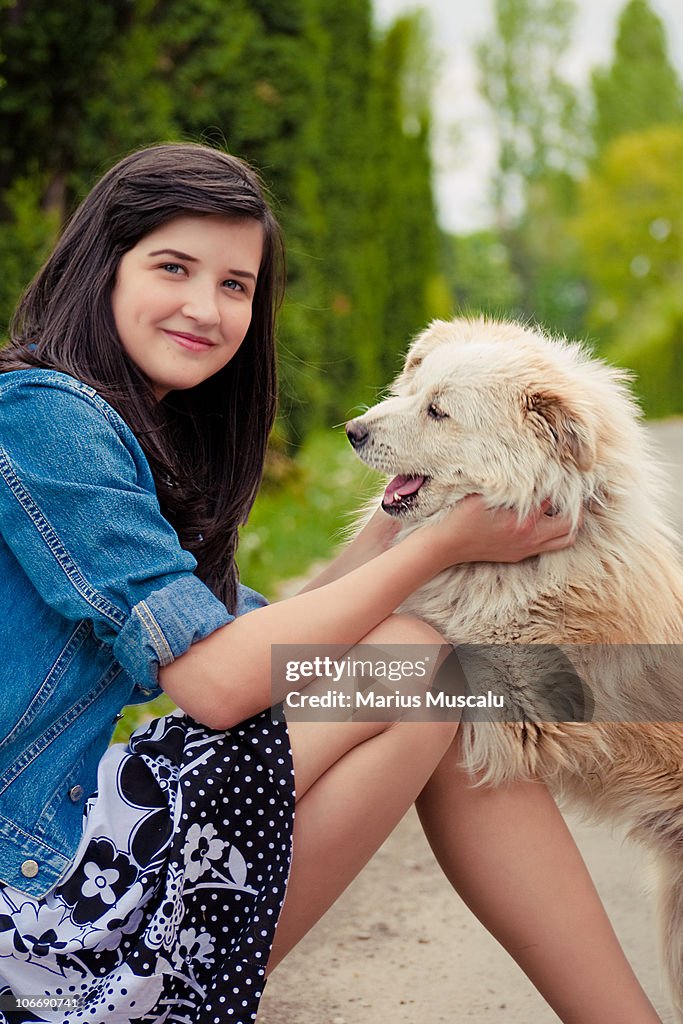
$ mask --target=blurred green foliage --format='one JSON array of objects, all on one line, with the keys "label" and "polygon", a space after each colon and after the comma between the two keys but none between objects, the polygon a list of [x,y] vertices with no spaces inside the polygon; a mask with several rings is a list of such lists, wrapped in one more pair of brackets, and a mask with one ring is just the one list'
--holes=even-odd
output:
[{"label": "blurred green foliage", "polygon": [[665,26],[646,0],[629,0],[619,14],[612,62],[592,73],[588,95],[569,82],[562,70],[576,8],[572,0],[495,0],[495,31],[478,50],[482,97],[489,103],[498,158],[490,190],[495,223],[489,230],[445,240],[448,282],[456,306],[494,312],[503,310],[540,322],[554,332],[578,337],[589,335],[595,348],[610,359],[635,371],[635,386],[649,415],[683,414],[683,325],[681,297],[683,281],[683,98],[679,76],[668,55]]},{"label": "blurred green foliage", "polygon": [[611,361],[634,371],[645,415],[656,417],[664,417],[683,413],[683,275],[678,280],[648,294],[641,304],[635,307],[615,335],[613,343],[605,348],[604,355]]},{"label": "blurred green foliage", "polygon": [[649,130],[617,137],[604,149],[598,162],[582,183],[577,211],[571,226],[580,243],[584,266],[592,290],[588,324],[604,338],[619,332],[647,297],[680,279],[683,268],[683,181],[680,170],[683,165],[683,128],[682,124],[654,127]]},{"label": "blurred green foliage", "polygon": [[522,285],[511,265],[509,248],[504,244],[500,234],[493,230],[483,230],[467,235],[445,236],[443,240],[445,260],[451,269],[453,294],[456,308],[463,313],[472,312],[482,312],[493,316],[518,315],[521,311]]},{"label": "blurred green foliage", "polygon": [[562,56],[568,48],[575,11],[573,0],[494,0],[495,32],[479,45],[477,53],[482,96],[489,103],[498,150],[497,165],[493,176],[491,195],[498,225],[502,228],[511,228],[523,210],[529,185],[544,180],[555,171],[578,166],[585,146],[585,116],[576,90],[561,72]]},{"label": "blurred green foliage", "polygon": [[678,76],[669,59],[664,25],[645,0],[632,0],[624,8],[619,19],[613,62],[609,68],[596,71],[593,75],[592,85],[594,97],[593,138],[597,153],[613,140],[624,134],[647,130],[656,125],[683,121],[683,94]]},{"label": "blurred green foliage", "polygon": [[48,255],[59,229],[60,219],[57,211],[44,209],[40,202],[45,189],[45,174],[35,174],[16,177],[4,191],[2,198],[6,219],[0,231],[0,317],[5,324],[12,314],[18,296],[26,284],[27,267],[31,272],[39,266]]},{"label": "blurred green foliage", "polygon": [[[578,264],[575,241],[565,227],[575,199],[576,177],[582,173],[590,147],[586,101],[563,73],[563,56],[569,47],[575,10],[573,0],[494,0],[496,31],[480,45],[477,52],[482,96],[490,105],[497,159],[490,190],[495,229],[489,235],[491,260],[506,273],[502,294],[491,301],[498,310],[507,293],[512,300],[508,310],[569,334],[580,333],[586,294]],[[478,281],[473,289],[459,281],[455,292],[481,289]],[[483,237],[475,238],[480,256]]]},{"label": "blurred green foliage", "polygon": [[354,454],[343,431],[314,431],[297,451],[295,460],[287,464],[285,480],[273,481],[269,472],[240,540],[238,559],[242,581],[272,599],[278,594],[281,583],[303,576],[312,564],[328,558],[333,547],[341,545],[353,527],[354,517],[363,501],[379,494],[381,475],[365,467]]}]

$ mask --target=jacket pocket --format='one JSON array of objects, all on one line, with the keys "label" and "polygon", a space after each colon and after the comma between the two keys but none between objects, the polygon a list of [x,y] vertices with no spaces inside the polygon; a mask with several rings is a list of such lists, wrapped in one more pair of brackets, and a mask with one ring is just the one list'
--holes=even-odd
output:
[{"label": "jacket pocket", "polygon": [[[4,792],[43,752],[83,715],[86,711],[122,672],[121,666],[113,662],[94,687],[49,723],[10,765],[0,779],[0,795]],[[79,741],[84,741],[84,736],[79,736]]]},{"label": "jacket pocket", "polygon": [[[92,627],[88,621],[82,620],[72,632],[49,671],[20,718],[14,725],[8,734],[0,740],[0,750],[6,745],[20,737],[22,733],[30,726],[52,695],[72,663],[83,644],[91,633]],[[0,779],[0,791],[2,791],[4,779]]]}]

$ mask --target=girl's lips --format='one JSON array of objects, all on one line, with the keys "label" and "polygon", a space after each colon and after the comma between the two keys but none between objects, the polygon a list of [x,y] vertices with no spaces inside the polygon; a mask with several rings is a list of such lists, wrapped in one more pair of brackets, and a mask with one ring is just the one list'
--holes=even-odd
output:
[{"label": "girl's lips", "polygon": [[213,347],[214,343],[208,339],[180,332],[166,330],[163,332],[168,335],[175,341],[183,347],[193,351],[204,351],[209,348]]}]

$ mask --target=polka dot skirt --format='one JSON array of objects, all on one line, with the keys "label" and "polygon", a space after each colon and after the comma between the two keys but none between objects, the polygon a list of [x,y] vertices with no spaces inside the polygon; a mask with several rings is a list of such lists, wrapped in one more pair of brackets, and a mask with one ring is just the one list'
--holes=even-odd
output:
[{"label": "polka dot skirt", "polygon": [[227,732],[210,730],[177,711],[133,733],[128,746],[112,745],[99,766],[98,791],[86,804],[83,837],[70,871],[46,897],[37,900],[6,886],[0,886],[0,995],[62,997],[60,1009],[20,1009],[0,1016],[12,1024],[36,1021],[70,1024],[136,1021],[145,1024],[244,1024],[254,1020],[263,988],[265,968],[284,897],[289,870],[294,809],[294,779],[286,726],[266,712]]}]

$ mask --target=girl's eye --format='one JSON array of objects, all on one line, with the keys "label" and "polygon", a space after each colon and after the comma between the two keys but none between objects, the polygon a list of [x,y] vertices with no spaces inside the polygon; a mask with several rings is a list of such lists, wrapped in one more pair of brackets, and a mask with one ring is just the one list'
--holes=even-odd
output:
[{"label": "girl's eye", "polygon": [[444,419],[449,418],[449,415],[441,409],[432,403],[428,407],[427,412],[429,417],[433,419],[440,420]]},{"label": "girl's eye", "polygon": [[160,268],[174,275],[177,275],[185,272],[185,268],[181,265],[176,263],[168,263],[162,265]]},{"label": "girl's eye", "polygon": [[228,279],[224,282],[224,286],[231,290],[238,291],[244,291],[244,286],[238,281],[234,279]]}]

